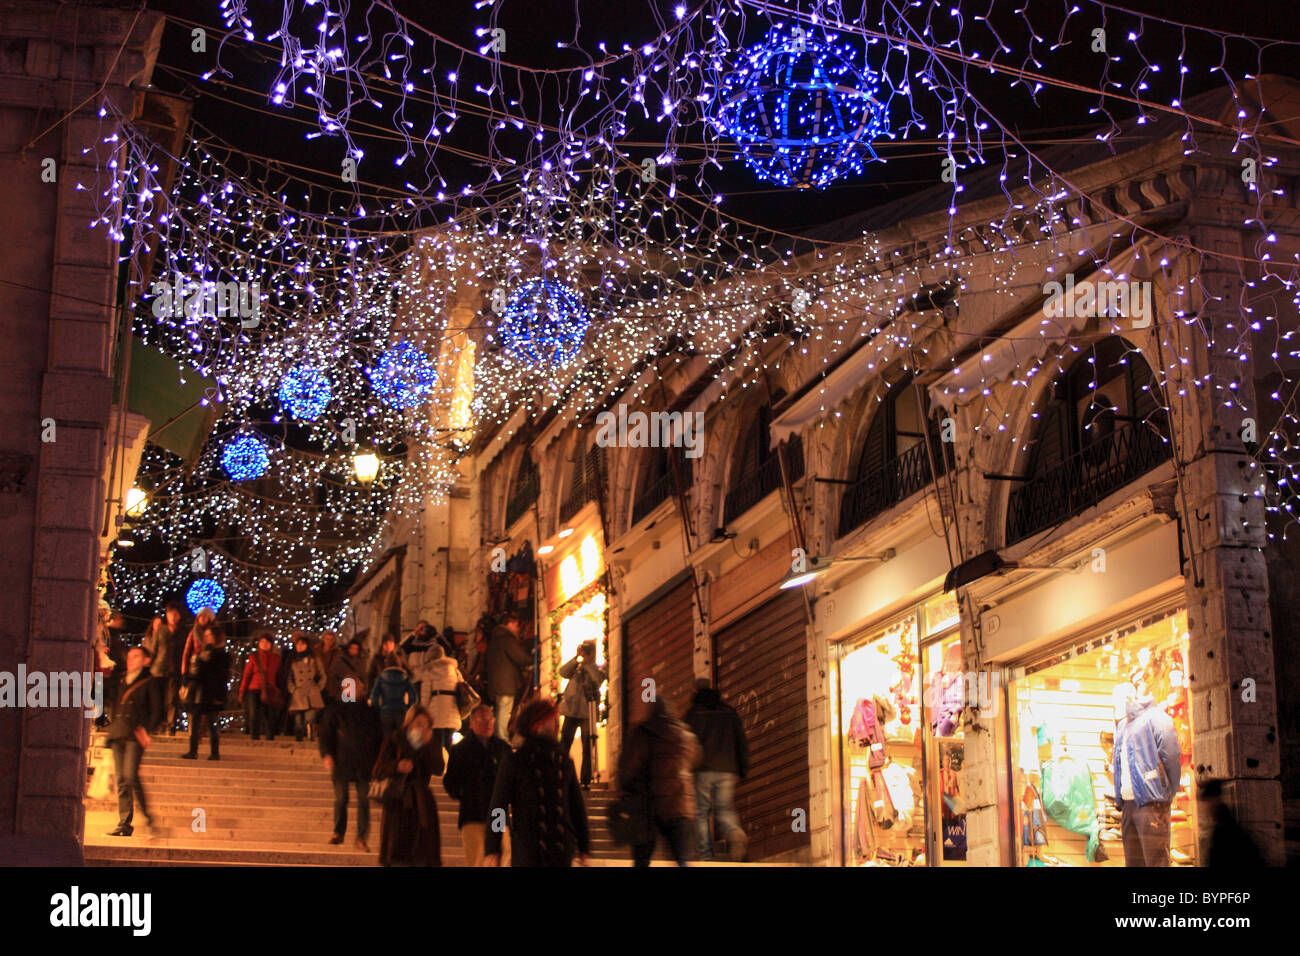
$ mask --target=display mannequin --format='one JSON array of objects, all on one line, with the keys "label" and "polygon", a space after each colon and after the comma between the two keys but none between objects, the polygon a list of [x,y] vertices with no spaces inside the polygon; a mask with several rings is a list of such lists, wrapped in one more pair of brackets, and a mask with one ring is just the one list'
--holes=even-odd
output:
[{"label": "display mannequin", "polygon": [[1170,840],[1171,804],[1179,786],[1181,754],[1175,726],[1163,706],[1147,693],[1147,676],[1139,667],[1131,674],[1129,683],[1116,690],[1116,703],[1123,702],[1123,716],[1117,724],[1114,747],[1113,780],[1115,799],[1121,811],[1123,846],[1126,866],[1170,866]]}]

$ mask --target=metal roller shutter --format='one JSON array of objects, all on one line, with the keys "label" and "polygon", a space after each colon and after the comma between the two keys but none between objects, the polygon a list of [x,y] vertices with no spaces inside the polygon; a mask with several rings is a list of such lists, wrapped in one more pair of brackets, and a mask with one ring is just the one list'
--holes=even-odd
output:
[{"label": "metal roller shutter", "polygon": [[646,678],[654,679],[658,693],[675,702],[680,713],[684,713],[693,693],[694,670],[693,653],[694,636],[691,582],[688,578],[645,610],[628,619],[624,628],[623,674],[625,699],[640,693]]},{"label": "metal roller shutter", "polygon": [[716,634],[717,686],[726,701],[742,715],[752,761],[748,777],[737,791],[737,812],[750,839],[749,859],[760,860],[806,847],[811,840],[805,825],[804,832],[793,832],[794,810],[802,808],[806,821],[809,799],[806,621],[800,593],[789,592],[771,601]]}]

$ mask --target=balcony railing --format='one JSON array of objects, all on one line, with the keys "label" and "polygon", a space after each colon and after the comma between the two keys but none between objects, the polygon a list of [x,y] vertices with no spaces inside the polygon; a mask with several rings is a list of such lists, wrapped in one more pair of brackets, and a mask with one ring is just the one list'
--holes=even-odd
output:
[{"label": "balcony railing", "polygon": [[602,485],[604,473],[604,461],[601,447],[592,447],[584,457],[582,468],[573,486],[562,502],[559,511],[560,522],[568,521],[589,501],[598,499]]},{"label": "balcony railing", "polygon": [[[844,536],[883,512],[927,487],[933,479],[926,442],[919,441],[903,453],[853,484],[846,487],[841,505],[838,536]],[[947,459],[951,454],[951,443],[940,443],[940,472],[950,463]]]},{"label": "balcony railing", "polygon": [[[781,464],[777,455],[773,455],[748,474],[741,476],[733,485],[725,500],[724,509],[724,524],[729,523],[757,504],[781,486]],[[804,473],[804,458],[800,436],[795,436],[777,452],[785,454],[790,481],[800,480]]]},{"label": "balcony railing", "polygon": [[1108,435],[1086,446],[1073,456],[1033,477],[1014,490],[1009,499],[1007,534],[1007,544],[1013,544],[1080,513],[1164,462],[1171,456],[1171,446],[1160,432],[1146,425],[1124,424]]},{"label": "balcony railing", "polygon": [[637,524],[664,501],[675,494],[677,481],[681,481],[683,489],[689,489],[691,482],[691,467],[689,459],[679,459],[676,465],[677,472],[676,476],[671,469],[648,486],[633,503],[632,523]]},{"label": "balcony railing", "polygon": [[506,528],[512,526],[527,510],[536,500],[539,494],[540,482],[539,475],[534,471],[522,477],[507,503],[506,512]]}]

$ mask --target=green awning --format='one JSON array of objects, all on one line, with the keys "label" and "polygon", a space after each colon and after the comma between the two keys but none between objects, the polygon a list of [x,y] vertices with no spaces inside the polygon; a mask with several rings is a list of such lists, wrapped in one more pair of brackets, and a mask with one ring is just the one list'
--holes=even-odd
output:
[{"label": "green awning", "polygon": [[215,381],[178,362],[161,351],[146,344],[133,334],[131,341],[128,405],[130,411],[144,416],[152,422],[148,440],[191,462],[196,460],[210,434],[216,418],[216,408],[210,403],[202,405],[201,400],[215,385]]}]

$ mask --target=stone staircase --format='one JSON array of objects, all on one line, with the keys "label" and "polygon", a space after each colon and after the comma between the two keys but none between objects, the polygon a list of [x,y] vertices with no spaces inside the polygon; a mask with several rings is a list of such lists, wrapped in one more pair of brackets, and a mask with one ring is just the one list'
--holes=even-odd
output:
[{"label": "stone staircase", "polygon": [[[332,787],[314,742],[297,743],[291,738],[257,742],[239,733],[222,736],[220,762],[208,762],[204,740],[198,761],[180,759],[188,746],[187,738],[156,737],[142,763],[142,777],[157,827],[151,834],[137,811],[134,834],[127,838],[106,836],[116,825],[116,796],[86,802],[85,859],[88,866],[208,865],[309,866],[377,866],[381,811],[377,803],[371,803],[370,853],[354,849],[355,793],[349,811],[349,833],[340,847],[327,843],[332,833]],[[594,860],[615,866],[629,858],[628,850],[614,846],[605,827],[606,811],[615,794],[597,784],[587,794]],[[444,866],[465,865],[456,820],[456,804],[435,780],[434,790],[439,812]],[[105,746],[97,734],[90,754],[92,767]],[[197,810],[202,810],[202,827],[196,828]]]}]

